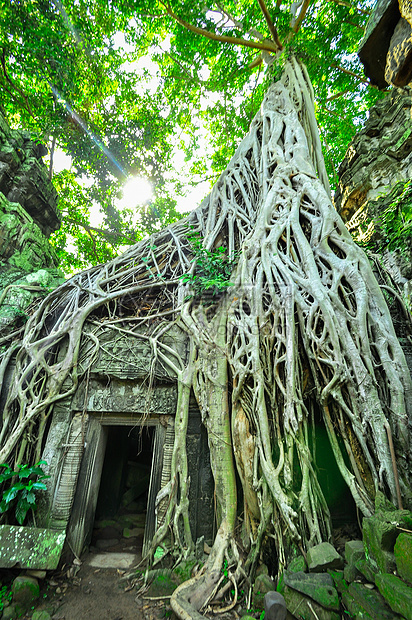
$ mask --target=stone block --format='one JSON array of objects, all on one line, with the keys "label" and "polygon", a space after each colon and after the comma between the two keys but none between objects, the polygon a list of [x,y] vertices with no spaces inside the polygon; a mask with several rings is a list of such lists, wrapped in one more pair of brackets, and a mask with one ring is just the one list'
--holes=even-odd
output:
[{"label": "stone block", "polygon": [[334,611],[328,610],[324,608],[312,599],[293,589],[286,586],[284,589],[284,596],[288,610],[293,616],[302,620],[340,620],[340,614]]},{"label": "stone block", "polygon": [[284,584],[289,587],[311,598],[324,608],[339,611],[339,597],[332,578],[329,574],[308,574],[303,572],[291,573],[285,570],[284,577]]},{"label": "stone block", "polygon": [[365,579],[371,583],[375,583],[375,577],[378,571],[376,565],[372,566],[370,562],[366,559],[362,559],[355,562],[355,566],[359,571],[365,578]]},{"label": "stone block", "polygon": [[50,615],[47,611],[43,610],[44,611],[34,611],[31,620],[51,620],[51,616]]},{"label": "stone block", "polygon": [[407,620],[412,620],[412,587],[409,586],[399,578],[391,574],[384,573],[376,576],[376,584],[378,587],[380,592],[391,608],[394,611],[402,615]]},{"label": "stone block", "polygon": [[2,620],[14,620],[18,618],[20,614],[19,613],[15,605],[8,605],[10,606],[4,608],[3,613],[1,617]]},{"label": "stone block", "polygon": [[379,572],[392,572],[395,568],[394,545],[399,533],[399,525],[407,529],[412,529],[412,513],[406,510],[397,510],[395,511],[377,512],[372,517],[363,519],[363,539],[366,557],[373,567],[375,563]]},{"label": "stone block", "polygon": [[276,587],[273,581],[267,574],[261,574],[256,577],[253,588],[252,602],[254,607],[258,609],[264,609],[264,598],[267,593],[276,590]]},{"label": "stone block", "polygon": [[354,540],[346,542],[345,547],[345,558],[346,562],[350,565],[354,565],[356,561],[362,559],[365,555],[364,546],[362,540]]},{"label": "stone block", "polygon": [[309,549],[307,553],[307,560],[309,572],[320,572],[328,570],[343,568],[343,559],[329,542],[324,542]]},{"label": "stone block", "polygon": [[386,61],[385,78],[388,83],[400,87],[406,86],[412,80],[412,67],[411,63],[412,57],[412,26],[406,19],[401,18],[397,24],[390,42],[389,48]]},{"label": "stone block", "polygon": [[393,611],[389,608],[381,594],[375,589],[366,588],[365,585],[361,583],[353,583],[349,585],[348,593],[359,606],[363,613],[369,614],[369,616],[375,620],[394,620],[394,616]]},{"label": "stone block", "polygon": [[42,570],[47,569],[53,570],[57,568],[65,539],[65,532],[42,528],[37,528],[22,526],[14,526],[2,525],[0,528],[0,568],[9,568],[16,567]]},{"label": "stone block", "polygon": [[287,615],[287,611],[286,602],[283,596],[278,592],[271,591],[265,594],[264,600],[264,604],[265,620],[286,620]]},{"label": "stone block", "polygon": [[13,602],[16,606],[17,612],[23,613],[29,609],[38,598],[40,594],[40,590],[38,582],[36,578],[28,576],[19,576],[14,579],[11,590],[13,597]]},{"label": "stone block", "polygon": [[307,572],[307,564],[305,558],[301,555],[292,560],[288,566],[288,572],[290,573],[303,572]]},{"label": "stone block", "polygon": [[349,564],[344,567],[344,578],[347,583],[350,583],[354,581],[360,574],[358,570],[355,565],[349,565]]},{"label": "stone block", "polygon": [[395,560],[398,574],[402,579],[412,584],[412,534],[400,533],[395,543],[394,550]]}]

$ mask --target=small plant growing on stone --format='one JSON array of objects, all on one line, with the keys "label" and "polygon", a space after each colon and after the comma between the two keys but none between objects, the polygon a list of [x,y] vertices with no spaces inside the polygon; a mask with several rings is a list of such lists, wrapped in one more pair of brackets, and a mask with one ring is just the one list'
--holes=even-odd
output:
[{"label": "small plant growing on stone", "polygon": [[184,274],[181,278],[185,284],[190,281],[195,297],[201,297],[208,293],[213,296],[217,295],[234,284],[229,280],[236,260],[228,258],[226,247],[221,246],[214,250],[207,250],[203,245],[202,240],[198,235],[194,235],[189,238],[194,253],[194,257],[192,262],[196,261],[196,267],[194,273]]},{"label": "small plant growing on stone", "polygon": [[0,513],[7,513],[10,515],[14,511],[15,518],[18,524],[23,525],[27,515],[30,510],[34,512],[37,508],[36,497],[36,492],[47,489],[46,485],[42,481],[50,477],[46,474],[41,466],[48,464],[44,461],[40,461],[33,466],[25,465],[20,465],[16,471],[12,470],[8,464],[1,464],[0,467],[4,469],[0,475],[0,484],[11,480],[11,486],[3,491],[3,495],[0,504]]}]

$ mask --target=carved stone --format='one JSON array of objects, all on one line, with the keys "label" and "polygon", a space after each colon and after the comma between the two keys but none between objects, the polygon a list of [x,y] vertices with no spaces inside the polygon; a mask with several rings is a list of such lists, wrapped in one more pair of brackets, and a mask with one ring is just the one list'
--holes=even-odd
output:
[{"label": "carved stone", "polygon": [[378,0],[369,19],[365,33],[358,52],[360,60],[364,65],[365,75],[369,77],[372,83],[383,89],[389,84],[397,86],[405,86],[412,80],[411,58],[412,54],[411,28],[412,24],[412,12],[410,0],[387,0]]},{"label": "carved stone", "polygon": [[[411,114],[412,98],[409,90],[405,91],[395,89],[373,107],[363,129],[357,133],[350,144],[344,159],[339,169],[339,185],[335,197],[335,205],[345,222],[362,214],[368,201],[376,199],[379,195],[385,193],[399,181],[405,181],[412,177],[412,123]],[[348,228],[354,228],[349,222]]]},{"label": "carved stone", "polygon": [[390,84],[400,87],[406,86],[412,79],[412,26],[406,19],[401,18],[396,27],[391,39],[386,61],[385,79]]},{"label": "carved stone", "polygon": [[0,191],[10,202],[19,203],[29,214],[47,237],[60,226],[61,218],[57,208],[57,193],[49,179],[46,167],[40,158],[47,153],[47,149],[42,145],[32,141],[30,135],[27,131],[11,130],[2,116],[0,114]]}]

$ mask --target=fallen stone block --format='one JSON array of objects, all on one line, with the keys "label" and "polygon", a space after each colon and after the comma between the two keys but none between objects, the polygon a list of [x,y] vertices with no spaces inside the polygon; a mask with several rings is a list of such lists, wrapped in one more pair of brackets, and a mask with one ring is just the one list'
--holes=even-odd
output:
[{"label": "fallen stone block", "polygon": [[307,564],[305,558],[301,555],[292,560],[289,565],[287,569],[289,573],[303,572],[307,572]]},{"label": "fallen stone block", "polygon": [[65,539],[65,532],[48,529],[19,526],[2,525],[0,528],[0,568],[10,568],[14,567],[34,569],[56,569],[58,564]]},{"label": "fallen stone block", "polygon": [[29,609],[40,594],[40,590],[38,582],[36,578],[28,576],[19,576],[14,579],[12,586],[13,603],[14,603],[18,612],[23,613]]},{"label": "fallen stone block", "polygon": [[323,607],[330,610],[339,610],[339,597],[332,578],[329,574],[308,574],[303,572],[291,573],[285,570],[284,577],[284,584],[289,587],[309,597],[318,603]]},{"label": "fallen stone block", "polygon": [[343,568],[343,559],[331,544],[327,542],[324,542],[309,549],[307,553],[307,560],[309,572],[322,572],[331,569],[331,570]]},{"label": "fallen stone block", "polygon": [[302,620],[340,620],[340,614],[334,611],[328,610],[324,608],[312,599],[297,591],[285,585],[284,592],[284,596],[288,610],[293,616]]},{"label": "fallen stone block", "polygon": [[359,571],[365,578],[365,579],[371,583],[375,583],[375,577],[378,571],[376,564],[372,565],[369,561],[365,559],[361,559],[356,562],[355,566]]},{"label": "fallen stone block", "polygon": [[352,566],[359,560],[364,558],[365,554],[364,546],[362,540],[352,540],[345,543],[345,559],[347,563]]},{"label": "fallen stone block", "polygon": [[368,588],[363,584],[359,583],[353,583],[349,585],[348,593],[358,605],[361,610],[375,620],[394,620],[394,615],[392,610],[386,603],[382,595],[378,592],[376,588],[372,589]]},{"label": "fallen stone block", "polygon": [[398,577],[392,574],[378,574],[375,580],[380,592],[391,608],[394,611],[402,615],[407,620],[412,620],[412,587],[409,586]]},{"label": "fallen stone block", "polygon": [[410,529],[412,525],[412,513],[406,510],[398,510],[394,511],[380,511],[371,517],[363,519],[363,539],[366,557],[372,565],[375,564],[379,572],[388,573],[392,572],[395,568],[394,547],[395,542],[399,534],[399,526]]},{"label": "fallen stone block", "polygon": [[275,584],[271,578],[266,574],[263,573],[257,576],[254,583],[253,590],[252,600],[253,606],[259,609],[264,609],[264,598],[267,593],[276,590]]},{"label": "fallen stone block", "polygon": [[283,596],[279,592],[271,591],[266,593],[264,598],[264,602],[265,620],[286,620],[287,615],[287,611],[286,602]]},{"label": "fallen stone block", "polygon": [[400,533],[397,539],[394,548],[394,554],[398,575],[404,580],[412,584],[412,534]]}]

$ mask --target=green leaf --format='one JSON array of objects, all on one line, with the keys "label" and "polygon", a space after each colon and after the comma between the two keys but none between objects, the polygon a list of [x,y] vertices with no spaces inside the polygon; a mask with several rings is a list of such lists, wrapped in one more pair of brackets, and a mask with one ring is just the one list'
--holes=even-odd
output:
[{"label": "green leaf", "polygon": [[24,498],[20,498],[16,506],[15,513],[16,518],[17,522],[22,526],[24,522],[28,511],[31,507],[30,503]]}]

